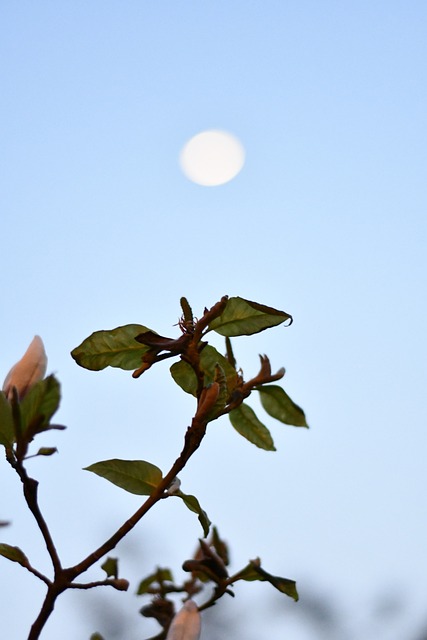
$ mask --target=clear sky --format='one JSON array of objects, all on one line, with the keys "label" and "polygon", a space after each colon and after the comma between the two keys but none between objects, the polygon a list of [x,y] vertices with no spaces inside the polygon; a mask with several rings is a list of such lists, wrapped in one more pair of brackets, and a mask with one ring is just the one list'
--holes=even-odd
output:
[{"label": "clear sky", "polygon": [[[275,368],[286,366],[285,390],[305,409],[311,430],[298,430],[269,421],[278,452],[263,452],[240,438],[225,419],[210,428],[205,445],[182,476],[183,490],[196,495],[231,546],[236,569],[258,554],[269,571],[298,580],[302,604],[280,603],[285,615],[273,616],[268,585],[235,590],[242,631],[234,639],[312,640],[321,636],[295,611],[313,594],[331,601],[345,627],[338,638],[409,640],[426,620],[426,359],[426,115],[427,5],[421,1],[178,1],[20,1],[0,5],[0,194],[2,298],[0,321],[0,375],[4,377],[37,332],[44,338],[50,367],[64,385],[59,420],[69,428],[45,437],[43,444],[59,447],[59,456],[32,462],[29,471],[40,479],[40,500],[67,565],[80,559],[137,508],[139,499],[80,469],[93,462],[113,457],[146,459],[166,470],[178,452],[193,405],[171,382],[166,365],[136,382],[124,371],[86,372],[75,365],[68,353],[93,331],[137,321],[167,335],[176,330],[180,295],[187,295],[197,315],[225,294],[238,295],[286,310],[294,316],[294,325],[236,341],[236,354],[247,375],[258,369],[258,353],[268,353]],[[126,640],[148,636],[157,628],[136,614],[143,602],[133,596],[137,580],[159,563],[178,567],[193,550],[200,533],[198,521],[179,504],[164,502],[115,554],[122,558],[122,575],[133,580],[129,595],[116,594],[133,623]],[[211,127],[228,130],[240,139],[246,150],[246,164],[236,179],[220,187],[200,187],[182,176],[178,156],[188,138]],[[34,577],[4,559],[0,615],[10,618],[9,640],[24,639],[44,592]],[[49,567],[35,527],[22,505],[18,480],[4,464],[0,468],[2,495],[0,519],[12,519],[1,540],[21,546],[36,566]],[[95,628],[82,597],[65,595],[43,636],[45,640],[85,640]],[[387,620],[373,615],[385,597],[397,603]],[[106,617],[109,593],[91,596]]]}]

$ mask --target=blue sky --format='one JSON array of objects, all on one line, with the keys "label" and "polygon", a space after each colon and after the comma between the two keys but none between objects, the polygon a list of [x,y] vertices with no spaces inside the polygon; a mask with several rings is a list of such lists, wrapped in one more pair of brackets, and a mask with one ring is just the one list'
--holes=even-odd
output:
[{"label": "blue sky", "polygon": [[[327,593],[345,613],[348,638],[357,637],[364,619],[363,638],[379,637],[368,619],[378,597],[389,593],[400,602],[399,620],[381,630],[384,640],[399,640],[425,619],[426,366],[425,322],[426,228],[426,5],[422,2],[224,2],[4,2],[0,9],[0,205],[3,234],[0,264],[3,273],[0,360],[2,376],[22,354],[36,332],[44,338],[51,371],[56,372],[64,387],[59,419],[69,430],[45,438],[61,452],[55,458],[32,461],[30,471],[40,479],[40,498],[67,562],[77,561],[137,507],[137,500],[80,469],[90,463],[112,457],[148,459],[166,470],[177,453],[193,406],[169,380],[166,365],[136,383],[123,371],[87,372],[76,367],[68,353],[92,331],[138,321],[168,336],[179,316],[179,297],[186,294],[197,314],[225,294],[241,296],[283,309],[294,315],[294,324],[236,342],[236,355],[248,375],[258,367],[257,353],[268,353],[275,368],[286,366],[285,389],[306,410],[311,431],[292,430],[269,422],[279,452],[272,454],[251,447],[224,421],[211,427],[204,447],[182,477],[184,490],[197,496],[233,548],[236,568],[258,554],[269,571],[297,579],[301,592]],[[197,522],[178,505],[161,505],[123,548],[123,573],[135,581],[158,563],[182,564],[200,535]],[[247,161],[239,177],[224,186],[208,189],[189,182],[180,171],[177,157],[189,137],[209,128],[227,129],[243,141]],[[2,532],[3,541],[21,546],[35,563],[48,567],[35,527],[21,505],[18,480],[3,464],[1,517],[14,523]],[[3,561],[8,588],[2,603],[4,615],[23,600],[32,604],[20,611],[8,638],[24,638],[43,593],[31,575]],[[44,633],[45,640],[87,638],[94,629],[79,597],[66,595]],[[245,610],[241,637],[250,640],[265,632],[265,587],[261,590],[237,590],[236,610]],[[269,621],[269,638],[311,639],[303,619],[295,622],[295,605],[286,603],[287,616]],[[135,639],[155,630],[135,614],[142,603],[131,595],[123,606],[132,618]]]}]

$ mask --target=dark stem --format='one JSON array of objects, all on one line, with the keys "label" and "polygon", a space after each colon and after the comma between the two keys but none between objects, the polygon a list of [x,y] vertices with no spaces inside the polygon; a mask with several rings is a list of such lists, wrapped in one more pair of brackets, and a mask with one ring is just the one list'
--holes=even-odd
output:
[{"label": "dark stem", "polygon": [[39,614],[33,624],[31,628],[28,636],[28,640],[38,640],[41,632],[52,612],[53,612],[56,599],[64,589],[58,590],[52,584],[48,589],[46,596]]},{"label": "dark stem", "polygon": [[46,547],[52,562],[55,573],[59,572],[61,569],[61,563],[54,543],[48,527],[38,505],[38,482],[32,478],[29,477],[21,461],[17,461],[13,466],[14,466],[22,482],[24,496],[28,506],[35,519],[44,539]]}]

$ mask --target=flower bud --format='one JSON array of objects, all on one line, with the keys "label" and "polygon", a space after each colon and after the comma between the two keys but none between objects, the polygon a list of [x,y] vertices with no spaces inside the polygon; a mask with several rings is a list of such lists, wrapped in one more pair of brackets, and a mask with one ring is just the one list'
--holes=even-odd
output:
[{"label": "flower bud", "polygon": [[199,640],[201,628],[200,614],[196,604],[193,600],[187,600],[180,611],[173,618],[167,635],[166,640]]},{"label": "flower bud", "polygon": [[24,355],[12,368],[7,375],[3,385],[3,391],[8,399],[12,398],[13,388],[16,388],[19,400],[21,400],[35,383],[42,379],[46,373],[47,363],[47,358],[42,340],[39,336],[35,336]]},{"label": "flower bud", "polygon": [[181,483],[180,479],[176,476],[165,492],[168,495],[173,495],[178,493],[180,489]]}]

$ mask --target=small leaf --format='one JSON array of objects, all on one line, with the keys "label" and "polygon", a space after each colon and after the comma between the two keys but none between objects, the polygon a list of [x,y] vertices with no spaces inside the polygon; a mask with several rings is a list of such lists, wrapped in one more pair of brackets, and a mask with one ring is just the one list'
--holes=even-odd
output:
[{"label": "small leaf", "polygon": [[[237,373],[234,368],[223,355],[210,345],[206,345],[201,353],[200,360],[200,367],[204,374],[204,387],[216,380],[217,374],[217,366],[221,367],[225,376],[227,389],[230,396],[233,391],[237,383]],[[175,382],[186,392],[194,396],[197,394],[197,378],[195,373],[191,366],[186,362],[181,360],[172,365],[170,369],[171,374]]]},{"label": "small leaf", "polygon": [[96,371],[101,370],[109,366],[127,370],[132,370],[137,368],[141,365],[142,357],[149,349],[149,347],[138,343],[135,338],[141,334],[150,331],[147,327],[137,324],[130,324],[110,330],[104,330],[95,332],[88,337],[77,347],[71,352],[72,358],[81,366],[87,369]]},{"label": "small leaf", "polygon": [[84,469],[94,473],[108,480],[117,486],[131,493],[138,495],[150,495],[155,488],[159,485],[162,479],[162,473],[160,469],[151,463],[144,461],[132,461],[116,459],[112,459],[92,464]]},{"label": "small leaf", "polygon": [[281,387],[276,385],[264,385],[255,388],[260,394],[260,399],[263,407],[270,416],[286,424],[297,426],[308,427],[303,410],[291,400],[291,399]]},{"label": "small leaf", "polygon": [[24,567],[28,567],[29,563],[27,557],[19,547],[9,545],[4,543],[0,543],[0,555],[14,562],[18,563]]},{"label": "small leaf", "polygon": [[173,578],[172,574],[170,570],[165,568],[158,568],[155,573],[148,576],[140,582],[137,592],[137,595],[142,595],[146,593],[154,583],[160,585],[165,582],[173,582]]},{"label": "small leaf", "polygon": [[217,553],[221,558],[226,566],[228,566],[230,561],[229,554],[228,546],[226,542],[220,538],[217,528],[214,526],[213,528],[211,542]]},{"label": "small leaf", "polygon": [[52,455],[57,452],[57,448],[53,447],[41,447],[38,451],[36,455],[39,456],[48,456]]},{"label": "small leaf", "polygon": [[238,433],[254,444],[258,447],[270,451],[275,451],[274,443],[269,431],[258,419],[251,407],[243,403],[228,414],[230,419],[231,423]]},{"label": "small leaf", "polygon": [[0,444],[10,448],[15,439],[14,432],[13,419],[11,406],[4,393],[0,390]]},{"label": "small leaf", "polygon": [[173,495],[181,498],[188,509],[197,514],[198,514],[198,518],[203,529],[205,538],[208,535],[211,523],[205,511],[201,507],[196,497],[192,495],[188,495],[179,490],[175,493]]},{"label": "small leaf", "polygon": [[117,558],[107,557],[107,558],[101,566],[101,569],[105,571],[107,575],[108,578],[112,577],[117,579],[118,575],[118,560]]},{"label": "small leaf", "polygon": [[185,322],[190,324],[193,323],[193,313],[191,307],[188,302],[188,301],[185,297],[181,297],[180,302],[183,313],[183,317]]},{"label": "small leaf", "polygon": [[297,602],[299,598],[295,581],[285,578],[274,576],[265,571],[261,566],[259,558],[258,558],[249,563],[244,569],[233,576],[230,580],[234,582],[241,579],[247,581],[267,581],[282,593],[292,598]]},{"label": "small leaf", "polygon": [[100,633],[96,632],[90,636],[90,640],[104,640],[104,638]]},{"label": "small leaf", "polygon": [[213,320],[209,326],[209,330],[213,330],[223,336],[230,337],[255,334],[268,328],[276,326],[286,321],[291,324],[292,320],[291,316],[285,312],[238,297],[232,297],[228,301],[224,310],[221,315]]},{"label": "small leaf", "polygon": [[32,436],[48,429],[50,420],[59,407],[60,399],[60,384],[53,374],[36,383],[25,396],[20,404],[22,431],[25,435],[26,431]]}]

